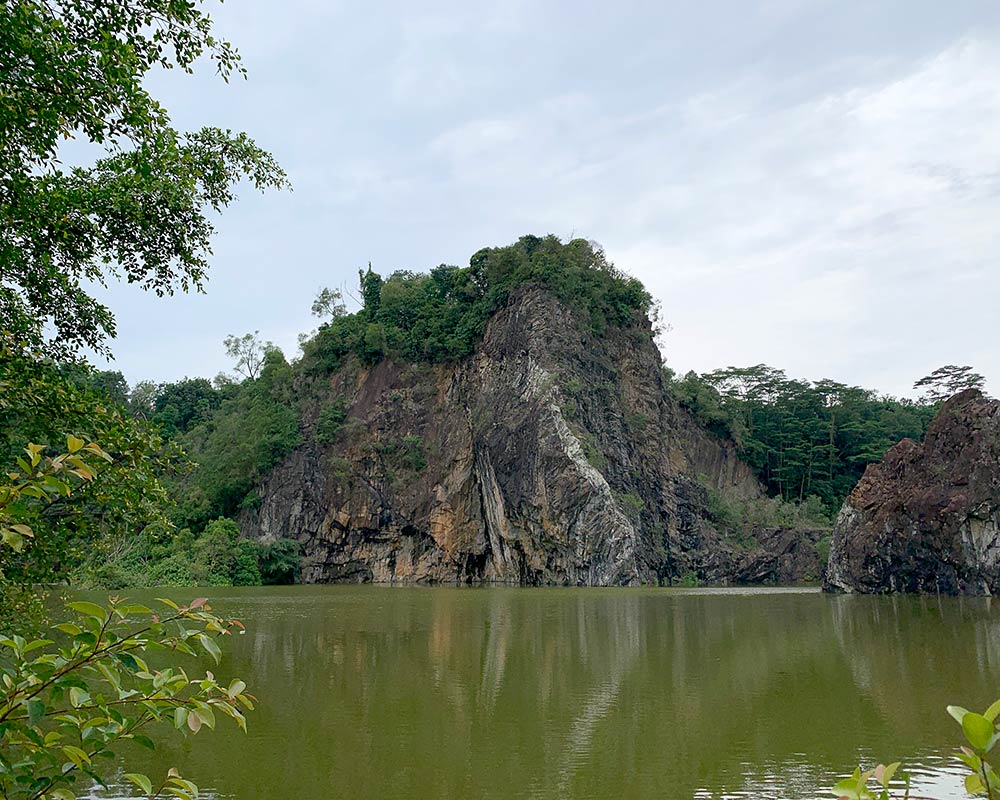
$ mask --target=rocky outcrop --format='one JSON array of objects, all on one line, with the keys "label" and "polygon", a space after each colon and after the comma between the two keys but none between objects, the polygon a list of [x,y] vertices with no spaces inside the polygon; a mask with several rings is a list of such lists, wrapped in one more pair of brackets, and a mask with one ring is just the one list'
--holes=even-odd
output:
[{"label": "rocky outcrop", "polygon": [[829,591],[875,593],[898,592],[936,592],[952,594],[993,594],[1000,590],[1000,402],[985,397],[976,390],[967,390],[947,400],[933,420],[922,444],[906,439],[890,449],[881,463],[870,465],[838,515],[824,584]]},{"label": "rocky outcrop", "polygon": [[[726,562],[725,544],[711,524],[707,510],[708,486],[742,498],[758,496],[761,486],[730,444],[706,432],[669,396],[648,322],[595,335],[573,312],[541,289],[521,289],[489,323],[476,353],[457,364],[415,365],[384,361],[370,367],[351,362],[320,383],[300,387],[306,401],[305,443],[272,472],[258,489],[261,505],[241,518],[244,531],[263,540],[289,536],[304,544],[304,581],[492,581],[528,584],[614,585],[667,582],[682,574],[709,575],[712,564]],[[321,444],[316,427],[326,405],[339,399],[347,411],[343,430]]]}]

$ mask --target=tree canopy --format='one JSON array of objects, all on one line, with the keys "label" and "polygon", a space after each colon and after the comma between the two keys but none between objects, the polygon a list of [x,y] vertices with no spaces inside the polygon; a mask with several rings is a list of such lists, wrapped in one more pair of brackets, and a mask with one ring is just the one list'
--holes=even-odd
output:
[{"label": "tree canopy", "polygon": [[[211,20],[196,3],[167,0],[20,0],[5,2],[0,32],[0,276],[0,328],[10,345],[66,356],[85,346],[107,355],[107,339],[116,335],[113,313],[84,287],[120,278],[161,295],[203,287],[213,228],[208,212],[221,210],[233,200],[234,185],[244,178],[260,189],[287,185],[285,174],[272,157],[245,134],[211,127],[188,133],[173,128],[167,110],[144,88],[144,77],[155,68],[192,70],[197,59],[206,55],[224,79],[243,72],[236,49],[213,35]],[[104,152],[91,166],[64,167],[60,160],[62,142],[80,138]]]},{"label": "tree canopy", "polygon": [[597,246],[580,238],[563,244],[557,237],[523,236],[512,246],[482,249],[472,256],[468,267],[441,265],[421,274],[401,269],[384,278],[370,268],[359,273],[363,308],[355,314],[341,314],[322,325],[314,338],[303,345],[306,370],[322,372],[336,369],[349,354],[371,364],[387,356],[410,361],[443,362],[459,359],[471,353],[483,332],[487,320],[503,305],[514,288],[534,285],[549,289],[561,300],[584,314],[596,334],[608,327],[634,323],[650,310],[653,301],[640,282],[617,269]]}]

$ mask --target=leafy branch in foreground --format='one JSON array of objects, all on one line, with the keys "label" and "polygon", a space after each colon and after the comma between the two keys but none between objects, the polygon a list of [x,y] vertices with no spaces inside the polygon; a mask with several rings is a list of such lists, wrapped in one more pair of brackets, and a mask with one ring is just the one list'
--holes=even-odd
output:
[{"label": "leafy branch in foreground", "polygon": [[[997,728],[997,718],[1000,714],[1000,700],[996,700],[987,710],[980,714],[958,706],[948,706],[947,711],[961,726],[968,745],[960,747],[955,756],[970,770],[964,780],[965,789],[971,795],[984,796],[990,800],[1000,799],[1000,777],[989,761],[989,754],[1000,739],[1000,732]],[[859,767],[850,777],[841,780],[831,788],[831,793],[841,800],[893,800],[898,797],[904,800],[933,800],[910,793],[910,775],[897,771],[901,764],[897,762],[887,766],[882,764],[871,770],[862,771]],[[870,785],[877,782],[877,789]]]},{"label": "leafy branch in foreground", "polygon": [[[99,473],[91,462],[96,458],[111,463],[112,457],[96,444],[70,435],[67,439],[67,452],[51,457],[42,456],[46,446],[30,443],[24,448],[26,457],[18,457],[16,462],[20,472],[8,472],[9,484],[0,485],[0,541],[18,553],[24,551],[25,539],[34,538],[34,529],[25,520],[50,508],[62,498],[69,497],[80,482],[93,480]],[[31,499],[36,507],[29,513],[26,503]]]},{"label": "leafy branch in foreground", "polygon": [[[157,667],[149,663],[159,653],[194,655],[203,650],[218,664],[222,654],[216,639],[244,628],[240,622],[215,616],[203,597],[184,607],[163,599],[166,610],[161,616],[147,607],[112,598],[106,608],[91,602],[67,603],[76,620],[55,625],[50,639],[0,638],[0,797],[36,800],[71,800],[76,797],[72,787],[80,781],[95,781],[103,786],[114,747],[127,739],[153,749],[153,741],[144,734],[151,725],[166,724],[186,733],[196,734],[204,727],[215,728],[217,712],[232,718],[245,732],[245,712],[254,708],[254,699],[240,679],[224,685],[210,671],[195,679],[179,666]],[[150,798],[168,795],[188,800],[198,797],[198,788],[172,768],[158,785],[144,774],[128,773],[124,776]]]}]

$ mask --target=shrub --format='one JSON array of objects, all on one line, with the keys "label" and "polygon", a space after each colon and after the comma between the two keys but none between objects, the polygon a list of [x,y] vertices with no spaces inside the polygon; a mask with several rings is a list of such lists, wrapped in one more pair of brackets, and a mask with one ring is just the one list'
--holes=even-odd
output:
[{"label": "shrub", "polygon": [[343,429],[347,414],[343,400],[338,399],[324,406],[320,413],[315,426],[315,438],[320,444],[327,445],[331,444],[339,432]]}]

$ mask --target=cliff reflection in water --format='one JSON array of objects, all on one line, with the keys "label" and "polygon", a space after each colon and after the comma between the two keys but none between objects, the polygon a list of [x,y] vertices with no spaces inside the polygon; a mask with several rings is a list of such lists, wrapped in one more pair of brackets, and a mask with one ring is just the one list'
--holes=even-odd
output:
[{"label": "cliff reflection in water", "polygon": [[796,592],[557,589],[393,589],[373,587],[294,587],[286,589],[228,590],[214,605],[245,620],[253,635],[238,639],[222,674],[241,674],[263,700],[246,737],[225,729],[211,734],[211,746],[162,752],[163,766],[186,762],[192,777],[225,797],[519,797],[564,798],[812,797],[860,759],[915,757],[936,769],[957,739],[943,707],[949,702],[984,706],[1000,691],[1000,621],[989,599],[842,597]]}]

